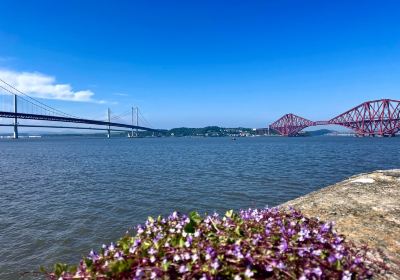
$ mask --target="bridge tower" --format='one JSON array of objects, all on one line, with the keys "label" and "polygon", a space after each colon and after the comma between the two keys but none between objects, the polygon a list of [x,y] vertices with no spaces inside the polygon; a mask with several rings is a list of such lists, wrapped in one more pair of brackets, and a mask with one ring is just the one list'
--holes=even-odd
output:
[{"label": "bridge tower", "polygon": [[14,132],[13,137],[14,139],[18,139],[18,127],[17,112],[18,112],[17,107],[17,96],[18,95],[14,94],[14,114],[15,112],[14,121]]},{"label": "bridge tower", "polygon": [[[131,125],[134,126],[139,126],[138,113],[139,115],[139,108],[137,107],[131,107]],[[136,128],[136,130],[132,127],[130,136],[129,135],[129,132],[128,135],[131,138],[139,136],[138,135],[138,128]],[[135,114],[136,116],[136,125],[135,122]]]},{"label": "bridge tower", "polygon": [[[139,107],[136,107],[136,126],[139,126]],[[136,128],[136,137],[138,137],[138,128]]]},{"label": "bridge tower", "polygon": [[111,136],[111,127],[110,129],[111,115],[110,108],[108,108],[108,127],[107,134],[107,138],[110,138]]},{"label": "bridge tower", "polygon": [[[132,119],[132,126],[134,125],[134,107],[131,107],[132,117],[131,115]],[[134,135],[134,129],[132,128],[131,131],[131,137],[135,136]]]}]

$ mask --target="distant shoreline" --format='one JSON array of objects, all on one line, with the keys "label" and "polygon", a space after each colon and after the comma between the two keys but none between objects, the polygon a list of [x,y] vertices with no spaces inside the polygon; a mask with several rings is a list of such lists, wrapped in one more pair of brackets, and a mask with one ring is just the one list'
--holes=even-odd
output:
[{"label": "distant shoreline", "polygon": [[[263,133],[267,130],[259,129],[237,127],[239,128],[226,128],[215,126],[209,126],[211,127],[197,128],[174,128],[169,130],[165,130],[156,134],[151,132],[141,131],[138,132],[138,138],[176,137],[196,137],[200,138],[205,137],[230,137],[234,138],[245,137],[281,137],[276,133],[273,132]],[[55,137],[105,137],[105,133],[70,133],[39,131],[37,132],[33,131],[31,132],[23,132],[19,134],[21,138],[44,138]],[[321,130],[308,131],[300,133],[298,137],[323,136],[355,136],[351,133],[334,131],[333,130],[319,129]],[[112,137],[119,137],[123,138],[128,136],[129,131],[125,132],[116,132],[112,133]],[[8,133],[8,134],[2,133],[4,134],[0,134],[0,139],[5,139],[12,138],[12,134]]]}]

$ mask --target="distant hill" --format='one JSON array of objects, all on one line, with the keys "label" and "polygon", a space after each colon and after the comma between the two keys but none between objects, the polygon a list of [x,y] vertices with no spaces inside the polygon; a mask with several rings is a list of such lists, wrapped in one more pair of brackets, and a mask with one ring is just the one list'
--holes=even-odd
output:
[{"label": "distant hill", "polygon": [[[185,127],[175,128],[168,130],[162,130],[156,133],[145,131],[139,131],[138,136],[141,137],[222,137],[227,136],[232,137],[249,136],[256,135],[257,131],[251,128],[238,127],[236,128],[227,128],[216,126],[209,126],[201,128],[191,128]],[[45,132],[45,131],[28,131],[20,134],[21,136],[38,135],[46,137],[75,136],[75,137],[79,136],[83,137],[87,136],[94,137],[104,137],[107,132],[82,132],[72,131],[69,133],[65,131],[60,131],[56,132],[52,131]],[[300,132],[298,136],[304,136],[308,137],[313,136],[321,136],[337,132],[333,130],[321,129],[319,130]],[[128,132],[113,132],[113,137],[126,137]],[[11,136],[13,133],[0,133],[0,136]],[[271,130],[270,135],[276,135],[276,132]]]},{"label": "distant hill", "polygon": [[165,132],[167,137],[168,136],[182,137],[189,136],[199,136],[212,137],[233,136],[237,136],[245,134],[249,135],[254,133],[251,128],[225,128],[217,126],[208,126],[203,128],[188,128],[184,127],[178,128],[174,128]]}]

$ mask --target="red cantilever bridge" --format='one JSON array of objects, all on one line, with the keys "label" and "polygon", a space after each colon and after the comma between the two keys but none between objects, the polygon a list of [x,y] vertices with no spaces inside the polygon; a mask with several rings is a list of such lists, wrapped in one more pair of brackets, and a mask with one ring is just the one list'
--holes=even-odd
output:
[{"label": "red cantilever bridge", "polygon": [[305,128],[312,126],[333,124],[334,125],[340,125],[353,130],[358,136],[394,136],[400,129],[400,100],[382,99],[381,100],[367,101],[327,121],[312,121],[293,114],[286,114],[268,127],[283,136],[296,136],[299,132]]}]

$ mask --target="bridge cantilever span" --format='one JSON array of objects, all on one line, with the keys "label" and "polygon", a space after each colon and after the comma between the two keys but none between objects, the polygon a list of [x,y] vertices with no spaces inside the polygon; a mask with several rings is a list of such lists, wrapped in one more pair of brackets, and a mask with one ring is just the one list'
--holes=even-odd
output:
[{"label": "bridge cantilever span", "polygon": [[364,136],[394,136],[400,129],[400,100],[383,99],[379,100],[367,101],[339,115],[330,120],[329,123],[343,126],[351,129],[356,132],[357,135]]},{"label": "bridge cantilever span", "polygon": [[282,117],[269,126],[269,128],[276,131],[280,134],[284,136],[294,136],[298,134],[301,130],[307,127],[315,125],[315,123],[311,121],[293,114],[287,114]]},{"label": "bridge cantilever span", "polygon": [[358,136],[394,136],[400,129],[400,101],[391,99],[382,99],[380,100],[367,101],[337,116],[328,121],[320,121],[314,122],[292,114],[286,114],[275,122],[270,125],[270,129],[277,131],[281,136],[295,136],[303,129],[310,126],[334,124],[335,125],[340,125],[353,130]]}]

